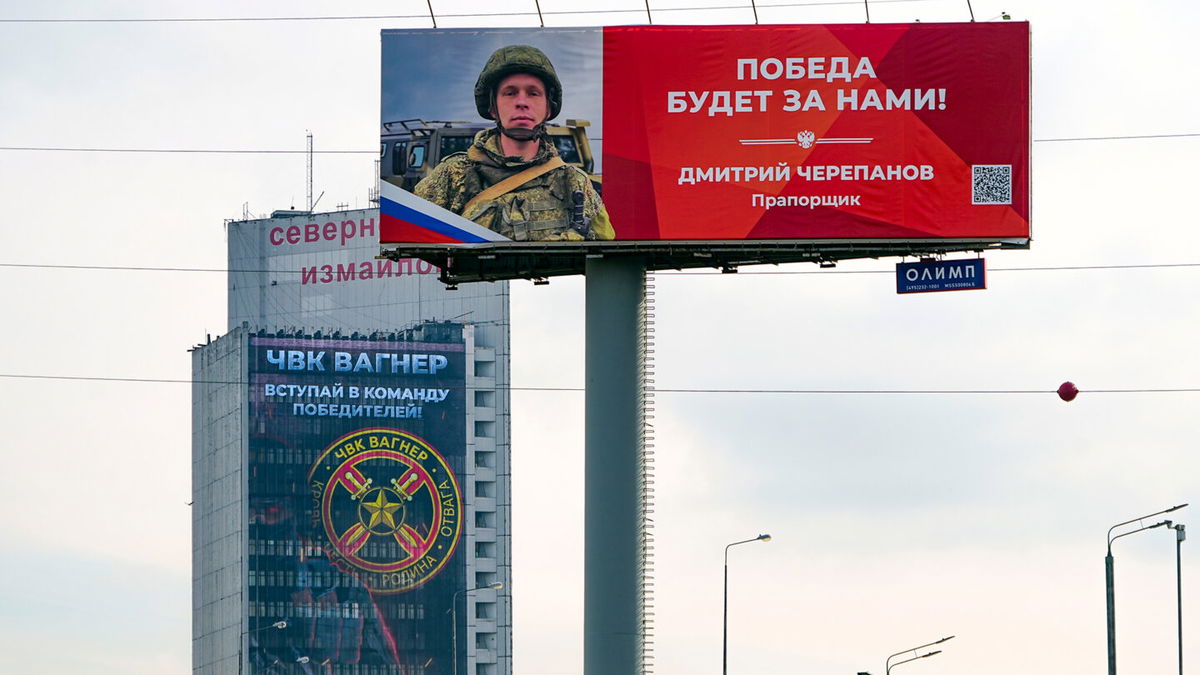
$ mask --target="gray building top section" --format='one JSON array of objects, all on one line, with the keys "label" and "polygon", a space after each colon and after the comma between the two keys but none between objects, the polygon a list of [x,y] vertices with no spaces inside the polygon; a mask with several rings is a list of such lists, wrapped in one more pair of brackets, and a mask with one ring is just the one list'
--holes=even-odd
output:
[{"label": "gray building top section", "polygon": [[228,249],[229,253],[228,326],[231,330],[244,324],[254,330],[290,329],[305,332],[396,332],[423,322],[450,320],[475,324],[477,344],[507,351],[508,291],[507,282],[464,284],[450,292],[438,279],[438,269],[418,260],[378,260],[379,213],[377,208],[310,214],[303,212],[264,219],[228,222]]}]

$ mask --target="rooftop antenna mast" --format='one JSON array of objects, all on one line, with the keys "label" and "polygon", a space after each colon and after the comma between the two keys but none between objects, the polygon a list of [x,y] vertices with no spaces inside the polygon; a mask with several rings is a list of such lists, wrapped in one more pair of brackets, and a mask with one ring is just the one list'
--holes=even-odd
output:
[{"label": "rooftop antenna mast", "polygon": [[313,198],[313,136],[311,131],[307,131],[307,169],[306,173],[307,193],[307,210],[311,213],[314,205]]}]

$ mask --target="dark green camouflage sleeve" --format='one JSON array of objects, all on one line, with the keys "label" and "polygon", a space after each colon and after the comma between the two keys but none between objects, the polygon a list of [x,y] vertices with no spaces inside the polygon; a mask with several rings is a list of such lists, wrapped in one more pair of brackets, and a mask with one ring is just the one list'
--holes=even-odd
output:
[{"label": "dark green camouflage sleeve", "polygon": [[471,197],[467,192],[467,173],[470,169],[468,159],[463,155],[452,155],[444,160],[426,177],[419,182],[414,189],[415,195],[460,215],[464,207]]}]

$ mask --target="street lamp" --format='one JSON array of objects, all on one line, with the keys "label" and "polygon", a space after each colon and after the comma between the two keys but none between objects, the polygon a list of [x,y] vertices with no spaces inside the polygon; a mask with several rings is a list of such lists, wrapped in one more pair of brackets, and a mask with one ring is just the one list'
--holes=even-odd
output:
[{"label": "street lamp", "polygon": [[457,649],[458,645],[457,636],[457,597],[475,591],[488,589],[499,590],[503,588],[503,583],[496,582],[492,584],[468,589],[461,589],[455,592],[452,596],[452,605],[450,611],[452,618],[452,652],[453,674],[457,675]]},{"label": "street lamp", "polygon": [[772,539],[770,534],[760,534],[755,538],[731,543],[725,546],[724,557],[724,599],[723,622],[723,675],[727,675],[727,636],[728,614],[728,557],[729,549],[734,546],[759,541],[768,542]]},{"label": "street lamp", "polygon": [[1117,528],[1160,515],[1175,511],[1189,505],[1185,503],[1170,508],[1119,523],[1109,528],[1107,536],[1107,551],[1105,559],[1106,585],[1107,637],[1108,675],[1116,675],[1115,614],[1114,563],[1112,553],[1112,544],[1116,539],[1133,534],[1162,526],[1171,527],[1171,520],[1165,520],[1150,526],[1143,526],[1134,530],[1114,536],[1112,532]]},{"label": "street lamp", "polygon": [[1179,675],[1183,675],[1183,642],[1182,619],[1182,585],[1181,576],[1182,572],[1181,563],[1181,544],[1186,538],[1184,524],[1177,524],[1172,528],[1176,530],[1177,566],[1177,613],[1178,635],[1178,659]]},{"label": "street lamp", "polygon": [[243,646],[245,637],[251,634],[270,629],[282,629],[287,628],[288,624],[287,620],[279,620],[269,625],[245,631],[239,633],[238,664],[238,671],[239,675],[243,672]]},{"label": "street lamp", "polygon": [[[919,655],[915,654],[918,650],[946,642],[956,637],[951,635],[933,642],[902,650],[887,657],[885,661],[885,674],[890,675],[890,671],[893,667],[923,658],[927,658],[941,653],[941,649]],[[910,653],[910,651],[915,656],[892,664],[891,659],[896,657]]]}]

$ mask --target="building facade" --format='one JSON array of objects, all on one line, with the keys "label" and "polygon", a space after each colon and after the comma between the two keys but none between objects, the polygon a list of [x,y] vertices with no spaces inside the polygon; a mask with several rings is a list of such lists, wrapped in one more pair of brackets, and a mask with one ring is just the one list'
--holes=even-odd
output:
[{"label": "building facade", "polygon": [[368,674],[399,673],[506,675],[512,673],[508,389],[508,302],[506,285],[474,285],[466,292],[446,291],[423,264],[381,266],[369,236],[377,213],[369,210],[230,223],[230,333],[193,349],[193,669],[195,673],[284,672]]}]

